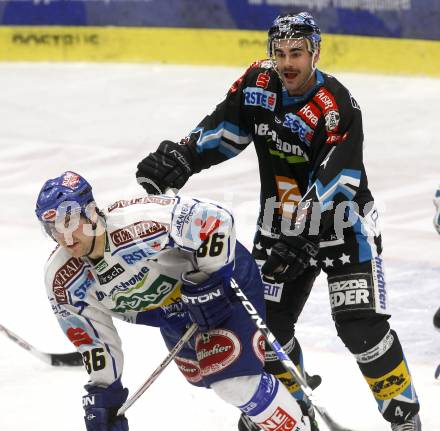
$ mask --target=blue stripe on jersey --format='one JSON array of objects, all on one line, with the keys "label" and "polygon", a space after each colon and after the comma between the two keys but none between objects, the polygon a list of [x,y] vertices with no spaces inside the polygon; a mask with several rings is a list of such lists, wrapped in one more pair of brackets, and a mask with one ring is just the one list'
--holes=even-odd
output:
[{"label": "blue stripe on jersey", "polygon": [[251,138],[249,134],[240,129],[237,125],[223,120],[215,129],[203,132],[197,143],[197,150],[199,153],[209,149],[213,149],[217,148],[220,152],[229,158],[231,158],[238,154],[240,151],[223,141],[223,138],[226,131],[228,136],[225,136],[235,143],[244,145],[251,142]]},{"label": "blue stripe on jersey", "polygon": [[320,202],[324,207],[333,201],[334,196],[338,193],[342,193],[344,195],[351,201],[354,197],[360,184],[361,170],[343,169],[336,177],[325,186],[318,180],[314,184],[317,196]]}]

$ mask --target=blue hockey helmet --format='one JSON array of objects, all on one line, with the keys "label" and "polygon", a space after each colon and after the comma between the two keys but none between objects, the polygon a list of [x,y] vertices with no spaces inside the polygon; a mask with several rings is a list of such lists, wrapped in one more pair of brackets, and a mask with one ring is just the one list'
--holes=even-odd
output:
[{"label": "blue hockey helmet", "polygon": [[75,202],[83,215],[87,217],[85,210],[89,203],[94,202],[91,185],[81,176],[71,171],[66,171],[58,177],[46,181],[38,195],[35,212],[39,220],[43,223],[55,222],[58,208],[62,203]]},{"label": "blue hockey helmet", "polygon": [[304,38],[310,42],[310,49],[312,53],[316,52],[319,49],[321,40],[321,32],[312,15],[307,12],[301,12],[297,14],[289,13],[279,15],[273,22],[268,32],[268,36],[267,53],[270,59],[273,57],[273,42],[276,40]]}]

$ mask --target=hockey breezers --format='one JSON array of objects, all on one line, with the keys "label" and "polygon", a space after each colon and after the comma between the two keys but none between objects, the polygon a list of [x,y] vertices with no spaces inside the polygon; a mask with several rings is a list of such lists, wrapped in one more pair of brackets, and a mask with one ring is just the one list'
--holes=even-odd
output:
[{"label": "hockey breezers", "polygon": [[331,431],[351,431],[351,430],[340,425],[332,418],[323,406],[319,404],[312,390],[308,385],[305,379],[297,369],[294,364],[290,359],[258,313],[256,309],[241,290],[235,280],[232,278],[230,283],[231,287],[257,327],[270,345],[284,367],[291,375],[298,384],[304,393],[307,400],[311,402],[314,408]]},{"label": "hockey breezers", "polygon": [[129,398],[126,401],[120,408],[117,413],[117,415],[123,415],[140,397],[151,385],[164,370],[172,361],[188,341],[189,341],[196,331],[198,327],[196,323],[193,323],[187,330],[162,362],[136,392]]},{"label": "hockey breezers", "polygon": [[43,361],[50,365],[55,366],[78,366],[83,365],[82,355],[78,352],[64,353],[49,353],[43,352],[36,348],[8,329],[4,326],[0,324],[0,332],[3,332],[8,338],[33,355]]}]

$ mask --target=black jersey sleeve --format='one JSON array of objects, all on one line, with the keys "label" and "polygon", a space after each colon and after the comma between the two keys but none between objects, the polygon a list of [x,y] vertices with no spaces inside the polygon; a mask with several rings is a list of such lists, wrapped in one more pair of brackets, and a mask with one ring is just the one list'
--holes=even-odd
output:
[{"label": "black jersey sleeve", "polygon": [[251,127],[243,100],[243,89],[254,70],[260,66],[258,62],[251,65],[240,78],[235,81],[229,90],[224,100],[216,106],[215,110],[204,118],[181,142],[190,146],[191,153],[195,154],[193,167],[195,172],[208,168],[236,156],[247,147],[252,140],[251,131]]}]

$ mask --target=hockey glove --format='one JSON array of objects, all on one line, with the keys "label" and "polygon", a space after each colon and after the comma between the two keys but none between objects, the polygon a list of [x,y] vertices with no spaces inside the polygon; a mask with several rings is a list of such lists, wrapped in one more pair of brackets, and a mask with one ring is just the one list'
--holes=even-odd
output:
[{"label": "hockey glove", "polygon": [[279,240],[272,246],[270,255],[262,267],[263,278],[269,282],[281,283],[286,281],[293,280],[303,273],[305,269],[309,266],[310,258],[316,257],[320,246],[300,236],[286,236],[282,235]]},{"label": "hockey glove", "polygon": [[[198,324],[199,328],[202,332],[206,332],[211,329],[218,327],[232,314],[232,305],[230,300],[224,290],[230,289],[229,285],[232,272],[232,264],[229,264],[213,274],[204,282],[196,284],[187,279],[182,276],[183,285],[181,291],[181,297],[188,311],[192,321]],[[191,273],[187,274],[188,279]]]},{"label": "hockey glove", "polygon": [[190,150],[184,145],[179,145],[171,141],[162,141],[155,152],[151,153],[138,164],[136,175],[138,183],[150,194],[158,194],[165,193],[168,188],[180,189],[187,181],[193,172],[191,165],[191,157]]},{"label": "hockey glove", "polygon": [[440,234],[440,187],[439,187],[436,192],[435,197],[433,202],[436,207],[436,214],[434,218],[434,226],[438,233]]},{"label": "hockey glove", "polygon": [[123,388],[119,379],[106,388],[103,388],[91,385],[86,385],[85,388],[88,392],[88,395],[83,396],[83,406],[85,413],[84,417],[87,431],[129,431],[128,422],[124,415],[117,417],[117,411],[127,399],[128,395],[128,389]]}]

